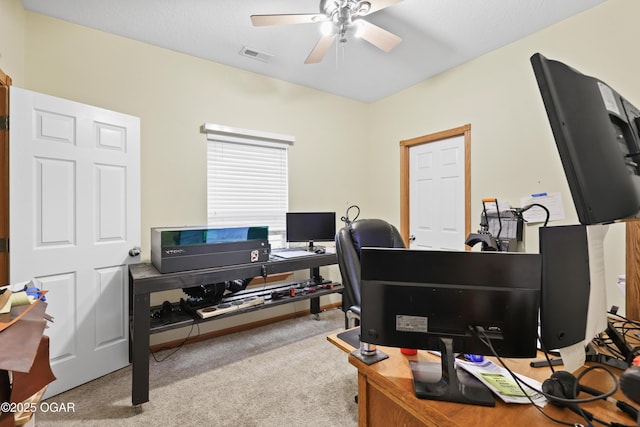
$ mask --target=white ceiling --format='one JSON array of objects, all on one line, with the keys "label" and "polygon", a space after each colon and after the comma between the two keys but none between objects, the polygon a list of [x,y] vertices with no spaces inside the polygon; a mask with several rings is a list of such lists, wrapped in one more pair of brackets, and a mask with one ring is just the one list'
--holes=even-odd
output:
[{"label": "white ceiling", "polygon": [[[602,0],[406,0],[367,16],[367,20],[403,38],[402,43],[389,53],[384,53],[363,40],[351,38],[346,44],[332,47],[322,63],[305,65],[305,59],[320,37],[320,23],[261,27],[253,27],[249,18],[251,14],[318,13],[320,0],[22,0],[25,9],[165,48],[364,102],[372,102],[392,94],[606,1]],[[244,46],[273,56],[269,62],[263,62],[240,55]]]}]

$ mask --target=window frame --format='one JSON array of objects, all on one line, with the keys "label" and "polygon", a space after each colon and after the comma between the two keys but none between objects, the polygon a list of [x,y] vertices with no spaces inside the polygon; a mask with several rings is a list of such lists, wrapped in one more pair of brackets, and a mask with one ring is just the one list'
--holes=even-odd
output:
[{"label": "window frame", "polygon": [[232,224],[228,222],[218,223],[211,220],[210,209],[210,199],[211,195],[210,186],[210,182],[212,178],[211,160],[209,156],[212,144],[236,144],[245,145],[241,149],[247,148],[247,146],[255,146],[257,150],[264,150],[265,148],[284,149],[284,171],[285,175],[284,180],[285,189],[284,194],[284,210],[282,213],[282,227],[269,227],[269,241],[273,248],[285,247],[285,235],[286,231],[285,222],[285,214],[288,209],[288,193],[289,189],[288,176],[288,149],[292,146],[295,141],[295,137],[288,135],[231,127],[217,124],[206,123],[201,126],[201,132],[207,135],[207,222],[209,226],[218,227],[216,226],[224,227],[254,225],[270,225],[268,224]]}]

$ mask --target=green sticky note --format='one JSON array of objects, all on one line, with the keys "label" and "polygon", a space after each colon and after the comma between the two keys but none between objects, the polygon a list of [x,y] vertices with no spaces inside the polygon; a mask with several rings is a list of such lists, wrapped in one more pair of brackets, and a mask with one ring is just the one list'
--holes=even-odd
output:
[{"label": "green sticky note", "polygon": [[510,378],[508,378],[503,375],[499,373],[480,372],[479,374],[490,384],[498,390],[500,394],[507,396],[512,396],[521,397],[530,396],[530,394],[525,394],[517,384]]}]

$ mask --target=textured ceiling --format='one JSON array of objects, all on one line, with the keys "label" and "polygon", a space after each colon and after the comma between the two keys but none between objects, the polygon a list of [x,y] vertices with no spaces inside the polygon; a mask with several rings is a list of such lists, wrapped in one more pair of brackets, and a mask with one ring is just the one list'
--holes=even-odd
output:
[{"label": "textured ceiling", "polygon": [[[259,27],[252,26],[249,16],[253,14],[279,14],[318,13],[320,0],[22,0],[25,9],[67,21],[246,70],[361,101],[372,102],[392,94],[606,1],[602,0],[406,0],[365,17],[368,21],[402,37],[403,41],[389,53],[382,52],[365,41],[351,37],[345,44],[335,43],[321,63],[305,65],[305,59],[320,37],[320,23]],[[267,63],[240,55],[243,46],[272,56]]]}]

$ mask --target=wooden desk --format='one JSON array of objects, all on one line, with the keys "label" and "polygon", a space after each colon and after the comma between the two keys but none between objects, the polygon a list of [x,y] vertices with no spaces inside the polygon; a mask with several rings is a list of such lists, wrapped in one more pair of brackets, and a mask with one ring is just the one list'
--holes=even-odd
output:
[{"label": "wooden desk", "polygon": [[[391,357],[387,359],[369,366],[349,354],[348,360],[358,371],[358,426],[463,426],[486,427],[509,426],[534,426],[559,425],[547,419],[532,405],[506,404],[496,398],[496,407],[486,407],[418,399],[414,394],[408,359],[439,362],[437,357],[424,351],[419,351],[417,356],[404,356],[397,348],[377,347]],[[631,426],[636,424],[609,401],[598,401],[581,405],[598,418],[608,422],[614,421]],[[540,381],[550,377],[551,373],[548,368],[533,368],[529,366],[530,359],[504,359],[510,369]],[[585,376],[583,383],[602,391],[609,391],[613,385],[610,377],[601,370],[594,370]],[[585,423],[579,417],[568,409],[562,409],[549,404],[544,409],[545,413],[557,419],[573,423]],[[333,334],[327,339],[345,352],[350,353],[354,348]],[[628,401],[619,390],[614,397],[621,400]]]}]

